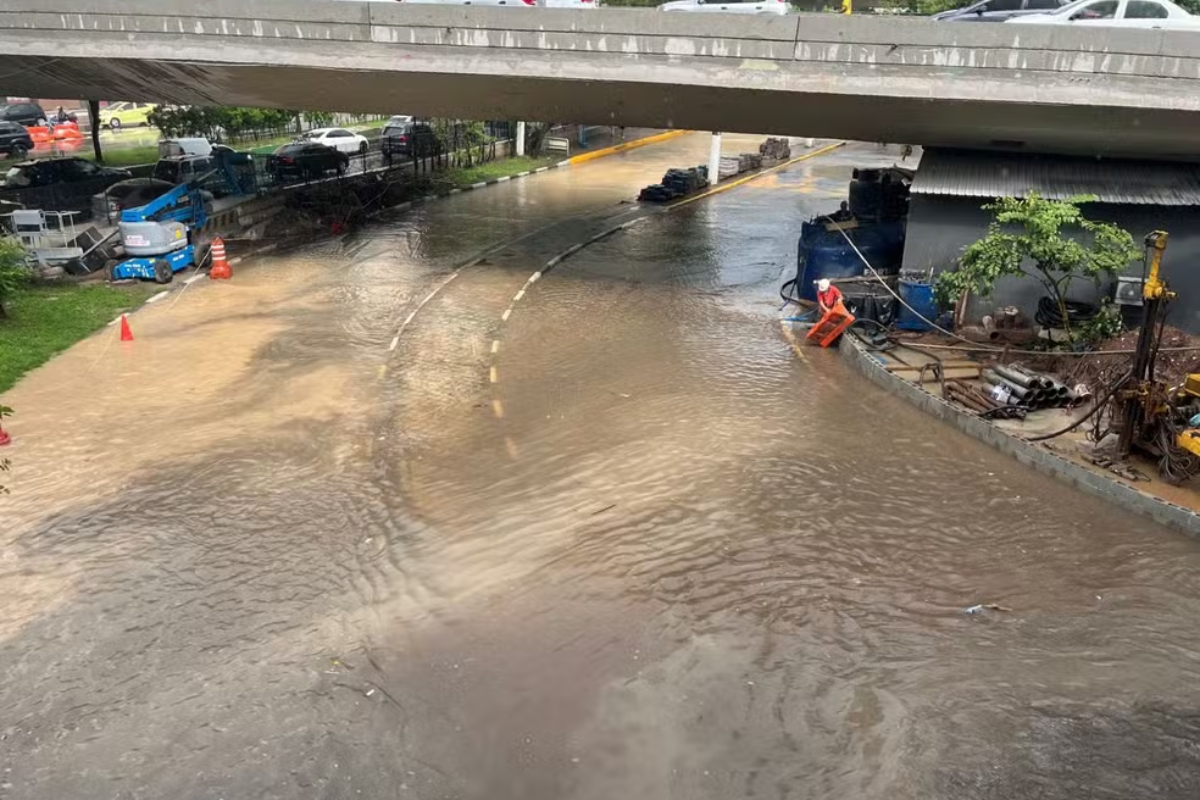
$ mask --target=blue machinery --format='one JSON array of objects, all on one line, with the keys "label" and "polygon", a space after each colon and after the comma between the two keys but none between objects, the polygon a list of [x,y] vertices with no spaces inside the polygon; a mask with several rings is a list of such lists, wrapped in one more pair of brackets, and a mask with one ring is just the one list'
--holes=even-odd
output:
[{"label": "blue machinery", "polygon": [[195,263],[196,247],[191,234],[203,227],[207,219],[203,195],[196,184],[183,184],[145,205],[123,211],[119,225],[121,241],[127,255],[135,256],[110,269],[110,280],[147,279],[162,283],[170,283],[174,274]]},{"label": "blue machinery", "polygon": [[153,280],[161,284],[171,282],[174,274],[196,263],[195,233],[202,229],[208,218],[205,195],[201,188],[204,181],[219,173],[234,194],[243,194],[254,189],[241,181],[233,168],[234,163],[249,163],[249,156],[243,156],[245,162],[236,159],[243,154],[232,154],[227,157],[217,157],[216,169],[193,181],[178,186],[145,205],[123,211],[118,225],[122,244],[126,254],[132,257],[110,268],[109,280],[136,279]]}]

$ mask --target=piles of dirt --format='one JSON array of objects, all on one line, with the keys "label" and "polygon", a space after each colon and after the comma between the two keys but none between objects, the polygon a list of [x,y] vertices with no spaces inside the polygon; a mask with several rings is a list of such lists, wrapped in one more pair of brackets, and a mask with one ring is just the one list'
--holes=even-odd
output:
[{"label": "piles of dirt", "polygon": [[[1120,354],[1106,355],[1083,354],[1076,356],[1055,358],[1055,371],[1063,375],[1071,383],[1085,383],[1096,390],[1110,385],[1129,370],[1138,337],[1138,330],[1129,330],[1114,338],[1099,343],[1092,348],[1097,352],[1126,351]],[[1193,336],[1179,329],[1168,326],[1163,333],[1159,353],[1155,363],[1155,378],[1171,386],[1180,384],[1186,375],[1200,371],[1200,337]],[[1198,348],[1192,351],[1170,352],[1170,348]]]}]

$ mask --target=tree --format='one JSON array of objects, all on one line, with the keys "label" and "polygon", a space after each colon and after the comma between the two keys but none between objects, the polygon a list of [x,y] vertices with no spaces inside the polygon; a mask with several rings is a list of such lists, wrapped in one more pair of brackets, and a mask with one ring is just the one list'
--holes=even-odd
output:
[{"label": "tree", "polygon": [[1103,277],[1111,277],[1142,255],[1129,232],[1113,224],[1092,221],[1083,216],[1078,204],[1096,200],[1094,196],[1076,196],[1063,201],[1051,200],[1032,192],[1025,198],[1002,198],[982,207],[995,215],[985,236],[964,250],[958,269],[939,274],[934,282],[937,299],[944,305],[949,305],[966,291],[972,291],[986,297],[990,295],[997,280],[1004,276],[1028,276],[1040,282],[1057,305],[1065,326],[1069,328],[1066,298],[1071,282],[1078,277],[1087,278],[1098,284]]},{"label": "tree", "polygon": [[0,237],[0,320],[5,319],[7,315],[3,305],[18,288],[28,281],[31,275],[28,262],[28,255],[19,241],[11,237]]},{"label": "tree", "polygon": [[95,161],[100,164],[103,164],[103,156],[100,141],[99,104],[98,100],[86,100],[88,110],[91,132],[91,136]]}]

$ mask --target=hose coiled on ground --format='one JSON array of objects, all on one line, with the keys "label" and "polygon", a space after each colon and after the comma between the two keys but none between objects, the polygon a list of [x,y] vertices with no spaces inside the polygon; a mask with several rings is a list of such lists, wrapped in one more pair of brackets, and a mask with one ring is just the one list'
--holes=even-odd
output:
[{"label": "hose coiled on ground", "polygon": [[1095,318],[1099,313],[1099,308],[1095,305],[1087,302],[1068,300],[1064,301],[1066,316],[1064,321],[1062,310],[1054,297],[1044,296],[1039,299],[1035,319],[1038,324],[1046,328],[1060,328],[1073,327],[1078,324],[1087,322]]}]

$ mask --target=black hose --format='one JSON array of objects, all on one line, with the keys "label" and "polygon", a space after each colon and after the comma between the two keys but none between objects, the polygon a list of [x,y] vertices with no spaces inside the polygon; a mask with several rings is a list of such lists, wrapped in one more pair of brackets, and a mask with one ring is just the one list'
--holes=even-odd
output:
[{"label": "black hose", "polygon": [[1063,429],[1051,433],[1025,438],[1024,441],[1033,442],[1048,440],[1066,434],[1096,414],[1115,393],[1121,389],[1132,376],[1127,373],[1113,384],[1103,397],[1097,400],[1090,412]]},{"label": "black hose", "polygon": [[1066,311],[1066,319],[1063,318],[1063,311],[1054,297],[1044,296],[1039,299],[1035,317],[1036,322],[1045,328],[1061,328],[1072,327],[1077,324],[1087,322],[1095,318],[1099,313],[1099,309],[1096,305],[1081,301],[1067,300],[1062,303]]},{"label": "black hose", "polygon": [[790,288],[797,284],[798,278],[792,278],[784,283],[779,290],[780,296],[785,302],[800,305],[800,299],[791,296]]}]

